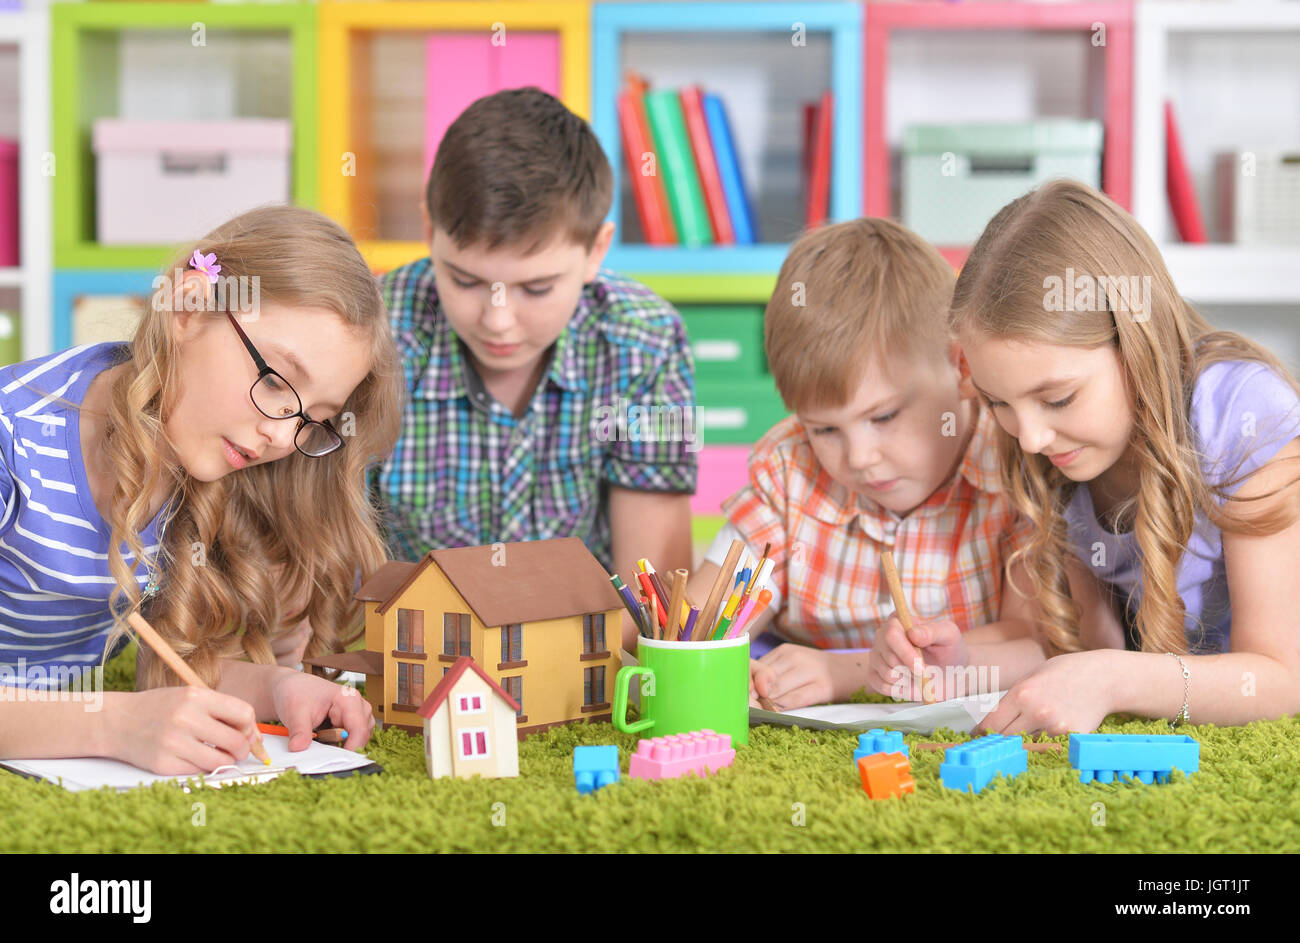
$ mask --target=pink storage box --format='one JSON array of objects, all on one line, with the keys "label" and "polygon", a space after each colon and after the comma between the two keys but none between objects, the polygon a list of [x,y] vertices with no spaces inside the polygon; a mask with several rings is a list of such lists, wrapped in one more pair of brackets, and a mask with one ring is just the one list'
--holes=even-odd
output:
[{"label": "pink storage box", "polygon": [[289,202],[291,129],[287,119],[240,119],[224,121],[156,121],[100,118],[93,125],[93,147],[97,161],[97,240],[104,245],[172,243],[194,240],[237,214],[263,204]]},{"label": "pink storage box", "polygon": [[19,265],[19,150],[17,142],[9,139],[0,139],[0,267],[10,267]]}]

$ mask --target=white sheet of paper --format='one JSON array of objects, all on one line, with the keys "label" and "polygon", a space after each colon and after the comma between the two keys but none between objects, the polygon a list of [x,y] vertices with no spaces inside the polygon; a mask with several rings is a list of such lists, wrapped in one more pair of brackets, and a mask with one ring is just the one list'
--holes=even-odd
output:
[{"label": "white sheet of paper", "polygon": [[[157,775],[117,760],[102,758],[72,758],[68,759],[1,760],[1,766],[61,784],[72,792],[106,786],[119,790],[161,782],[185,782],[195,777]],[[315,774],[340,772],[368,765],[373,761],[362,754],[314,741],[305,751],[289,752],[287,737],[263,734],[262,739],[271,760],[271,769],[293,768],[304,774]],[[251,756],[238,764],[238,769],[249,774],[257,774],[269,768]]]},{"label": "white sheet of paper", "polygon": [[958,732],[968,733],[997,706],[1005,691],[951,699],[928,705],[918,702],[907,702],[895,704],[832,704],[794,709],[778,714],[751,710],[751,718],[767,723],[789,723],[776,718],[805,719],[824,729],[839,728],[864,731],[875,726],[912,733],[929,734],[938,728],[945,727]]}]

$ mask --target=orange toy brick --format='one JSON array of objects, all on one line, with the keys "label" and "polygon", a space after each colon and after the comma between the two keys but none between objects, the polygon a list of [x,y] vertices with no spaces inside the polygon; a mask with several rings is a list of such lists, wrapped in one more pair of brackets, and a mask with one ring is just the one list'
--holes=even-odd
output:
[{"label": "orange toy brick", "polygon": [[911,776],[910,763],[909,759],[900,753],[880,753],[861,758],[858,762],[858,766],[864,791],[873,799],[882,799],[909,793],[915,793],[915,783]]}]

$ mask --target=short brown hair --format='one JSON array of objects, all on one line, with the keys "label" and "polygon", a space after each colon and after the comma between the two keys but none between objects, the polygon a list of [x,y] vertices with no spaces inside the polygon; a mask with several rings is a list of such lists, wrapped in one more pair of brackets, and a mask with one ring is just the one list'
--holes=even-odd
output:
[{"label": "short brown hair", "polygon": [[765,314],[765,346],[770,369],[787,408],[793,411],[845,404],[874,354],[885,364],[896,359],[931,359],[945,353],[950,336],[947,313],[955,280],[954,271],[932,245],[898,223],[882,218],[862,218],[808,230],[793,244],[783,264]]},{"label": "short brown hair", "polygon": [[589,125],[554,97],[535,87],[502,91],[476,100],[457,117],[441,139],[427,184],[426,197],[430,219],[461,246],[479,242],[493,249],[503,245],[523,245],[527,252],[535,251],[558,233],[590,249],[612,203],[612,172],[604,151]]}]

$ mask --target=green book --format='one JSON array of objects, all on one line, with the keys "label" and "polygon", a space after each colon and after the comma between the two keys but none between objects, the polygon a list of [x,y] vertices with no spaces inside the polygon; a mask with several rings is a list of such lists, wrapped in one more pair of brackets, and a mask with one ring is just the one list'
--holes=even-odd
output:
[{"label": "green book", "polygon": [[714,241],[698,173],[677,91],[673,90],[648,91],[645,95],[646,112],[661,165],[658,170],[664,177],[665,188],[680,243],[687,245],[710,245]]}]

